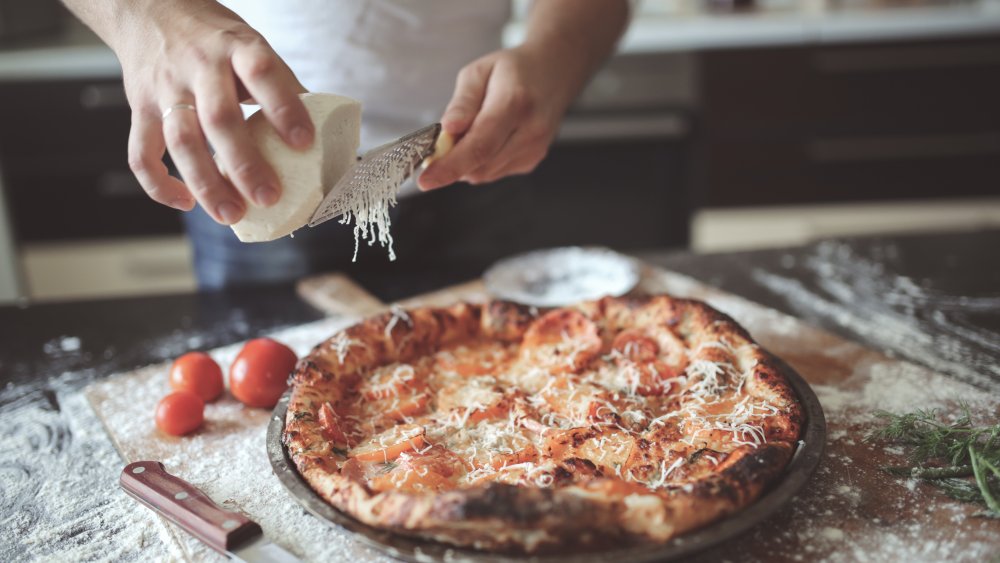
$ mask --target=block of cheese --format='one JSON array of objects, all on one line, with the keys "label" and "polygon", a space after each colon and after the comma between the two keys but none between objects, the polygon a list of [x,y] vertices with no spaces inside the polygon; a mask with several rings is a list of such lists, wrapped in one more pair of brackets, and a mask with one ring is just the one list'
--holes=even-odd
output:
[{"label": "block of cheese", "polygon": [[247,242],[261,242],[273,240],[290,234],[307,223],[328,191],[355,162],[360,141],[361,107],[359,102],[350,98],[334,94],[306,93],[301,98],[315,125],[315,141],[309,149],[302,151],[294,149],[286,144],[260,111],[253,115],[247,121],[251,135],[264,157],[274,169],[280,181],[282,192],[279,201],[270,207],[259,207],[249,202],[245,217],[231,226],[240,241]]}]

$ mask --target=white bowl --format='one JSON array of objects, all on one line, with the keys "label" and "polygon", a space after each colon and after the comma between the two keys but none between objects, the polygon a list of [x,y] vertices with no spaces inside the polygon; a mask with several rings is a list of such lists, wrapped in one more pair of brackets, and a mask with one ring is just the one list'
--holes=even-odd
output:
[{"label": "white bowl", "polygon": [[618,297],[633,289],[639,281],[640,269],[637,261],[609,249],[596,247],[564,247],[530,252],[503,259],[489,268],[484,275],[486,289],[496,297],[528,305],[544,307],[566,306],[582,301],[596,299],[606,296]]}]

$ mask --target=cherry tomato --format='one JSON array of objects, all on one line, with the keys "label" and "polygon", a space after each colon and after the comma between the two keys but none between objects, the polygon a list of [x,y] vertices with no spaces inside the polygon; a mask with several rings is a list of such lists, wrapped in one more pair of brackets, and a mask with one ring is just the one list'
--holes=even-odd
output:
[{"label": "cherry tomato", "polygon": [[201,352],[190,352],[176,359],[170,370],[170,385],[175,391],[186,390],[193,392],[201,397],[205,402],[209,402],[219,397],[224,389],[223,373],[220,367],[208,354]]},{"label": "cherry tomato", "polygon": [[295,353],[285,345],[267,338],[258,338],[247,342],[231,366],[229,374],[231,391],[235,397],[247,406],[265,408],[271,408],[275,405],[287,388],[287,380],[297,361]]},{"label": "cherry tomato", "polygon": [[181,436],[189,433],[200,427],[204,419],[204,402],[199,395],[191,391],[183,390],[169,394],[160,401],[157,407],[155,417],[157,426],[165,433],[175,436]]}]

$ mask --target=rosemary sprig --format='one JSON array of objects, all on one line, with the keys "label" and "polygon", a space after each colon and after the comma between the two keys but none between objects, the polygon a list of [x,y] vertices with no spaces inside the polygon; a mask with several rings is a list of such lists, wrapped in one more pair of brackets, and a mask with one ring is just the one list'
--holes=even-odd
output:
[{"label": "rosemary sprig", "polygon": [[987,510],[979,515],[996,518],[1000,516],[1000,424],[975,426],[967,404],[960,405],[960,414],[950,422],[942,420],[943,416],[939,410],[919,410],[905,414],[895,414],[883,411],[875,414],[884,421],[883,426],[868,434],[865,441],[884,441],[909,446],[908,459],[911,465],[900,467],[885,467],[885,471],[894,475],[920,479],[939,488],[948,496],[959,501],[984,504]]},{"label": "rosemary sprig", "polygon": [[985,472],[986,468],[992,472],[994,476],[1000,478],[1000,471],[979,453],[969,446],[969,454],[976,482],[982,494],[984,500],[990,511],[1000,514],[1000,504],[993,495],[988,482],[989,475]]},{"label": "rosemary sprig", "polygon": [[941,490],[949,497],[962,502],[976,503],[981,502],[981,494],[976,483],[967,479],[949,478],[944,479],[930,480],[926,481]]},{"label": "rosemary sprig", "polygon": [[973,476],[973,468],[969,465],[961,466],[929,467],[910,466],[896,467],[888,467],[882,468],[887,472],[894,475],[919,479],[938,479],[958,477],[966,477]]}]

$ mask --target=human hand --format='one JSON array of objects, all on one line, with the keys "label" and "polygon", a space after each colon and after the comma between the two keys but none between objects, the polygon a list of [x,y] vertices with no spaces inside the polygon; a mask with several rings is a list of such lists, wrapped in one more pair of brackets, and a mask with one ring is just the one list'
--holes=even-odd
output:
[{"label": "human hand", "polygon": [[461,180],[473,184],[488,183],[509,175],[532,172],[545,156],[557,132],[560,121],[577,90],[577,80],[565,74],[556,54],[522,46],[490,53],[464,67],[458,76],[454,94],[442,118],[443,129],[458,139],[452,150],[429,165],[418,180],[418,186],[424,190],[439,188]]},{"label": "human hand", "polygon": [[[257,32],[232,12],[217,3],[198,0],[179,0],[157,3],[123,27],[130,29],[112,43],[122,65],[126,93],[133,113],[128,149],[128,163],[139,182],[152,200],[188,212],[196,201],[220,224],[233,224],[245,214],[247,201],[267,207],[280,199],[280,180],[249,137],[239,102],[251,98],[262,107],[263,113],[289,145],[302,150],[313,143],[314,127],[298,95],[305,90],[291,71]],[[161,158],[167,149],[184,182],[170,176]],[[228,177],[221,174],[208,145],[213,148]]]}]

